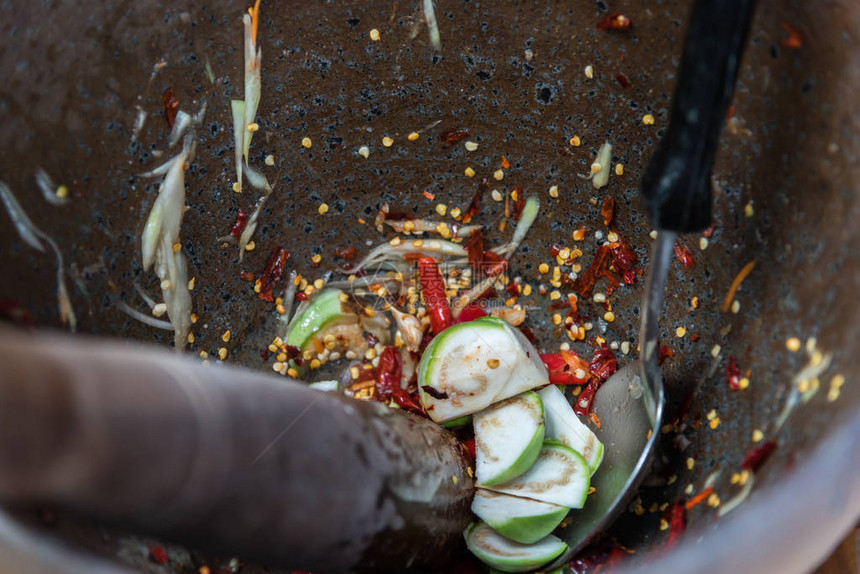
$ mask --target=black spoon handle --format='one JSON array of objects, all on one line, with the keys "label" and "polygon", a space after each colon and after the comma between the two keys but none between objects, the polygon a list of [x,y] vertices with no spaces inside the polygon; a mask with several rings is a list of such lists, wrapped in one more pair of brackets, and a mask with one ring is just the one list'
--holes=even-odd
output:
[{"label": "black spoon handle", "polygon": [[642,181],[642,193],[647,199],[653,224],[656,228],[680,232],[698,232],[711,225],[711,198],[710,175],[724,118],[731,101],[736,77],[756,0],[696,0],[690,18],[668,129],[652,159]]}]

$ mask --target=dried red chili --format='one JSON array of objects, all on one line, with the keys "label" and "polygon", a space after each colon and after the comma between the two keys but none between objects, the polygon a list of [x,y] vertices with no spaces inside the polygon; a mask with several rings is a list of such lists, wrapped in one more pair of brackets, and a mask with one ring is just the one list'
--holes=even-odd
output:
[{"label": "dried red chili", "polygon": [[395,387],[400,388],[402,371],[401,357],[399,352],[393,345],[388,345],[382,351],[378,365],[374,397],[387,403],[391,398]]},{"label": "dried red chili", "polygon": [[161,565],[166,564],[169,558],[163,546],[159,545],[151,545],[148,547],[150,558],[157,564]]},{"label": "dried red chili", "polygon": [[473,273],[480,273],[484,257],[484,248],[483,233],[481,229],[475,229],[471,231],[466,247],[468,256],[468,261]]},{"label": "dried red chili", "polygon": [[668,358],[674,358],[674,352],[668,345],[664,345],[659,348],[658,353],[658,364],[662,365],[663,362]]},{"label": "dried red chili", "polygon": [[295,296],[298,301],[305,302],[309,300],[309,297],[304,292],[298,291]]},{"label": "dried red chili", "polygon": [[606,196],[603,201],[601,207],[601,215],[603,219],[604,225],[608,227],[611,223],[614,217],[615,211],[615,201],[611,196]]},{"label": "dried red chili", "polygon": [[168,87],[164,92],[162,97],[165,115],[168,124],[171,129],[174,125],[179,106],[179,101],[175,96],[172,88]]},{"label": "dried red chili", "polygon": [[453,318],[446,294],[444,282],[434,258],[425,257],[418,260],[418,274],[423,297],[428,310],[428,315],[430,319],[430,327],[433,334],[438,334],[453,323]]},{"label": "dried red chili", "polygon": [[609,245],[602,245],[597,248],[592,262],[586,270],[574,283],[573,288],[584,298],[590,298],[597,282],[601,278],[606,277],[609,282],[609,286],[607,289],[607,294],[611,293],[620,283],[615,275],[611,272],[609,268],[611,264],[611,251]]},{"label": "dried red chili", "polygon": [[237,219],[230,231],[230,235],[238,240],[240,237],[247,224],[247,220],[248,220],[246,212],[244,210],[240,209],[237,216]]},{"label": "dried red chili", "polygon": [[462,221],[465,225],[470,222],[477,212],[479,208],[481,198],[485,191],[489,190],[489,184],[487,178],[482,178],[481,182],[478,184],[477,189],[471,201],[469,206],[462,215]]},{"label": "dried red chili", "polygon": [[626,30],[630,28],[632,23],[629,17],[619,13],[615,13],[600,20],[596,26],[597,30]]},{"label": "dried red chili", "polygon": [[240,276],[243,280],[248,281],[253,281],[255,278],[253,273],[248,271],[240,273]]},{"label": "dried red chili", "polygon": [[356,248],[351,245],[346,247],[339,247],[335,249],[334,253],[334,257],[341,259],[345,261],[350,261],[354,259],[356,255]]},{"label": "dried red chili", "polygon": [[741,468],[757,472],[760,468],[774,452],[778,445],[777,441],[766,441],[760,446],[749,452],[744,458],[741,464]]},{"label": "dried red chili", "polygon": [[712,225],[702,232],[702,235],[707,238],[709,238],[713,235],[715,228],[715,227],[712,223]]},{"label": "dried red chili", "polygon": [[677,260],[683,264],[686,269],[691,269],[695,267],[695,263],[693,259],[692,255],[686,247],[676,243],[674,246],[674,253]]},{"label": "dried red chili", "polygon": [[280,246],[276,246],[271,253],[263,273],[259,278],[260,284],[260,291],[258,295],[260,299],[272,302],[274,299],[272,291],[274,287],[282,278],[286,261],[290,258],[290,253]]},{"label": "dried red chili", "polygon": [[455,128],[447,130],[441,133],[440,136],[441,141],[447,144],[452,144],[458,142],[463,139],[469,136],[470,132],[468,128],[464,128]]},{"label": "dried red chili", "polygon": [[617,73],[615,77],[618,82],[622,87],[623,88],[627,88],[631,86],[631,82],[630,81],[625,74],[621,73]]},{"label": "dried red chili", "polygon": [[724,370],[724,376],[731,390],[735,391],[740,389],[740,371],[734,356],[730,355],[728,358],[728,363]]}]

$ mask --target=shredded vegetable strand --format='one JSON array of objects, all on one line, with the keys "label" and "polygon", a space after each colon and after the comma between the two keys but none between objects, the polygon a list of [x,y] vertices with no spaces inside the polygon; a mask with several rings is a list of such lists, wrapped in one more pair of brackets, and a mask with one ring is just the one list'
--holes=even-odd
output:
[{"label": "shredded vegetable strand", "polygon": [[257,32],[259,20],[260,0],[256,0],[255,5],[243,18],[244,32],[244,61],[245,65],[244,80],[244,94],[245,98],[244,113],[243,156],[247,164],[250,145],[253,134],[252,126],[255,122],[256,114],[260,100],[261,80],[261,51],[257,44]]},{"label": "shredded vegetable strand", "polygon": [[175,329],[170,322],[156,319],[131,307],[123,301],[119,301],[115,303],[118,308],[134,319],[153,327],[165,330],[172,331]]},{"label": "shredded vegetable strand", "polygon": [[518,248],[524,238],[536,219],[539,212],[540,204],[538,197],[534,195],[530,195],[527,199],[511,240],[507,245],[492,250],[501,255],[507,255],[509,259]]},{"label": "shredded vegetable strand", "polygon": [[372,265],[394,260],[402,260],[402,255],[410,253],[416,253],[426,256],[440,255],[445,256],[462,256],[465,252],[463,245],[440,239],[427,239],[422,241],[420,245],[416,246],[414,241],[407,241],[394,245],[390,243],[381,244],[372,250],[364,259],[354,266],[349,267],[348,272],[356,272],[364,269]]},{"label": "shredded vegetable strand", "polygon": [[41,252],[45,252],[45,248],[40,239],[43,234],[32,222],[17,200],[10,189],[4,182],[0,181],[0,194],[7,211],[21,238],[31,247]]},{"label": "shredded vegetable strand", "polygon": [[58,306],[61,319],[63,323],[69,325],[70,331],[75,332],[77,321],[65,283],[64,261],[62,253],[54,240],[48,235],[35,226],[21,206],[8,186],[0,180],[0,196],[19,234],[28,245],[41,252],[45,252],[43,241],[48,244],[55,255],[57,264],[57,274]]},{"label": "shredded vegetable strand", "polygon": [[68,197],[64,195],[59,194],[59,188],[47,172],[44,169],[40,168],[36,171],[35,180],[45,200],[54,205],[65,205],[68,201]]},{"label": "shredded vegetable strand", "polygon": [[745,279],[751,272],[755,265],[755,259],[746,264],[734,279],[727,293],[721,306],[721,311],[725,313],[729,311],[735,296],[740,286]]}]

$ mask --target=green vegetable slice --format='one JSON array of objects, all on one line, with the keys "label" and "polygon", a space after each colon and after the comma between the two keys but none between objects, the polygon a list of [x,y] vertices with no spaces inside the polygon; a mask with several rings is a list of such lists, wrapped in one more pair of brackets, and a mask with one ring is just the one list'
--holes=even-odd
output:
[{"label": "green vegetable slice", "polygon": [[473,513],[493,528],[496,532],[510,539],[523,544],[535,543],[551,533],[566,516],[570,512],[568,508],[548,503],[481,489],[477,489],[471,508]]},{"label": "green vegetable slice", "polygon": [[583,508],[590,484],[590,469],[584,458],[578,453],[569,447],[557,442],[546,441],[534,465],[525,473],[503,484],[497,485],[478,485],[498,492],[537,500],[570,508]]},{"label": "green vegetable slice", "polygon": [[422,355],[418,375],[421,402],[434,422],[443,422],[480,411],[494,403],[547,383],[547,373],[534,347],[516,330],[501,319],[486,317],[450,327],[435,337]]},{"label": "green vegetable slice", "polygon": [[484,485],[494,485],[509,481],[527,471],[536,460],[544,442],[544,407],[537,393],[529,391],[519,395],[503,400],[474,415],[474,422],[476,453],[476,479]]},{"label": "green vegetable slice", "polygon": [[468,548],[477,558],[489,566],[503,572],[526,572],[534,570],[556,558],[568,548],[566,543],[554,536],[550,535],[533,544],[522,544],[506,538],[496,532],[485,522],[471,524],[466,530],[464,534]]},{"label": "green vegetable slice", "polygon": [[555,440],[571,448],[583,456],[589,466],[592,475],[598,468],[603,458],[604,449],[603,445],[592,431],[577,416],[561,390],[556,385],[550,385],[538,392],[544,404],[546,427],[545,433],[547,439]]},{"label": "green vegetable slice", "polygon": [[342,291],[337,289],[327,289],[318,293],[311,303],[294,321],[285,342],[287,345],[296,346],[303,350],[307,347],[312,338],[325,328],[334,324],[357,321],[357,316],[350,311],[344,310],[340,297]]}]

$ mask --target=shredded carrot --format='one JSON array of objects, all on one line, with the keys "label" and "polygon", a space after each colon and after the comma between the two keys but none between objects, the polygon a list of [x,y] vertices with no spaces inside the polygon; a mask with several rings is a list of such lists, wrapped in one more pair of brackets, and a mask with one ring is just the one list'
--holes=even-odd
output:
[{"label": "shredded carrot", "polygon": [[713,487],[708,487],[693,497],[685,503],[686,510],[690,510],[708,498],[713,492]]},{"label": "shredded carrot", "polygon": [[741,284],[754,268],[755,264],[755,259],[746,264],[743,268],[737,275],[733,281],[728,291],[721,307],[722,312],[728,312],[730,309],[735,296]]},{"label": "shredded carrot", "polygon": [[509,162],[505,156],[502,156],[501,161],[501,167],[504,169],[508,169],[510,166]]},{"label": "shredded carrot", "polygon": [[433,200],[435,199],[435,194],[432,193],[428,191],[423,191],[423,193],[424,197],[432,201]]},{"label": "shredded carrot", "polygon": [[598,429],[602,429],[601,421],[600,420],[598,416],[593,412],[589,413],[589,419],[596,425]]},{"label": "shredded carrot", "polygon": [[259,18],[260,4],[261,0],[256,0],[254,7],[251,9],[249,11],[252,21],[252,42],[256,48],[257,40],[257,33]]}]

